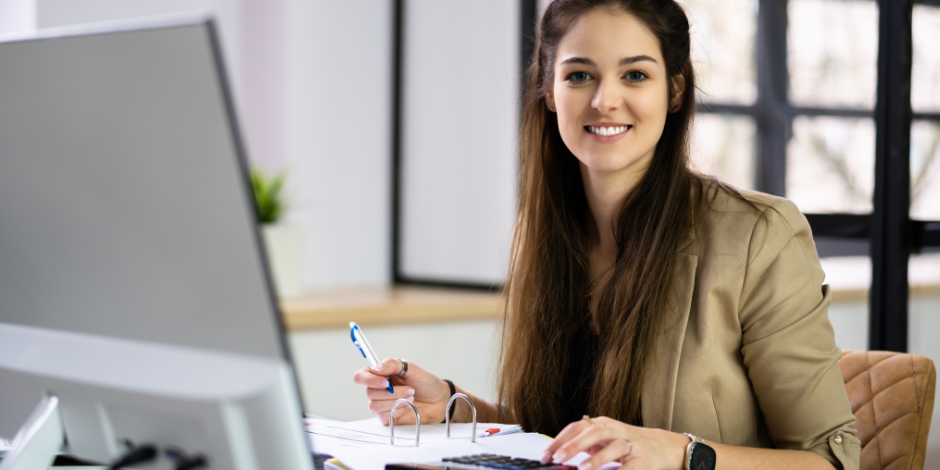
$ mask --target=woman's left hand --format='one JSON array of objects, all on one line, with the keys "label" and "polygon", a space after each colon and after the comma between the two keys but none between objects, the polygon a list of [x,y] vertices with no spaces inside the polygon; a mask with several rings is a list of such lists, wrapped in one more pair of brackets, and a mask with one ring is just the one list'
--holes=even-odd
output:
[{"label": "woman's left hand", "polygon": [[653,469],[682,470],[686,447],[690,441],[685,435],[664,430],[632,426],[606,417],[598,417],[576,421],[566,426],[544,452],[541,461],[547,463],[553,460],[560,463],[566,461],[580,452],[585,452],[592,456],[579,465],[579,470],[592,470],[610,462],[619,462],[624,470],[648,470]]}]

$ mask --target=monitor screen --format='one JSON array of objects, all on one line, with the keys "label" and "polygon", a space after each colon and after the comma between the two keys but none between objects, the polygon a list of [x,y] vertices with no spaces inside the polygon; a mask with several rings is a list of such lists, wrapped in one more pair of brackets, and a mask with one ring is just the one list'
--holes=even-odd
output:
[{"label": "monitor screen", "polygon": [[66,34],[0,43],[0,322],[278,358],[287,358],[276,306],[271,294],[246,176],[246,165],[213,33],[206,22],[75,35]]}]

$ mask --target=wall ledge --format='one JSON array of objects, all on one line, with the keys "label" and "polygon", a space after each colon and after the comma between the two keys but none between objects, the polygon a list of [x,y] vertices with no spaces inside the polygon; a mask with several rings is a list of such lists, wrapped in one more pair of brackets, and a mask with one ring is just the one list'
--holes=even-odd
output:
[{"label": "wall ledge", "polygon": [[[362,325],[388,325],[476,320],[494,320],[500,317],[504,309],[504,301],[501,294],[457,289],[411,286],[348,288],[308,291],[303,298],[280,301],[280,305],[286,329],[290,332],[348,327],[350,320]],[[832,289],[832,304],[854,302],[868,302],[869,289]],[[910,288],[910,296],[940,296],[940,285],[915,285]]]}]

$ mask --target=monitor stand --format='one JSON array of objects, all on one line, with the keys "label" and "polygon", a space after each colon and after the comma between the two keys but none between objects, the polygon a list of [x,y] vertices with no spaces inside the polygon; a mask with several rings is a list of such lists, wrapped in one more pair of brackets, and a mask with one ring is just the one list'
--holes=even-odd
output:
[{"label": "monitor stand", "polygon": [[32,470],[49,468],[63,446],[64,442],[64,429],[58,406],[60,401],[54,395],[43,398],[26,422],[20,429],[12,441],[13,447],[0,462],[0,470]]}]

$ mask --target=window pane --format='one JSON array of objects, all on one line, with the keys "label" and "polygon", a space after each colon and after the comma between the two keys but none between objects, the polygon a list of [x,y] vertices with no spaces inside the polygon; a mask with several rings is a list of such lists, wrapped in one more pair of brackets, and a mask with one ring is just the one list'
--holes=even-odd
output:
[{"label": "window pane", "polygon": [[748,116],[726,116],[714,114],[697,114],[692,141],[691,154],[693,165],[702,173],[714,175],[723,181],[742,189],[754,189],[754,160],[755,122]]},{"label": "window pane", "polygon": [[832,106],[874,109],[876,94],[878,32],[878,14],[876,2],[865,0],[789,0],[788,58],[791,100],[794,104],[808,106]]},{"label": "window pane", "polygon": [[910,157],[911,173],[911,206],[910,215],[912,219],[929,220],[940,220],[940,123],[927,121],[916,121],[912,123],[911,138],[911,153]]},{"label": "window pane", "polygon": [[677,0],[683,5],[691,24],[692,46],[692,60],[697,73],[698,86],[701,90],[701,99],[706,102],[715,102],[749,104],[755,101],[757,94],[754,47],[757,11],[757,0]]},{"label": "window pane", "polygon": [[912,77],[912,106],[915,111],[940,111],[940,46],[940,8],[919,5],[915,5],[913,12],[913,54]]},{"label": "window pane", "polygon": [[872,209],[872,193],[873,189],[875,129],[872,119],[854,119],[827,117],[814,117],[798,116],[793,123],[793,136],[788,146],[786,185],[787,197],[797,204],[802,212],[815,213],[843,212],[848,213],[869,213]]}]

